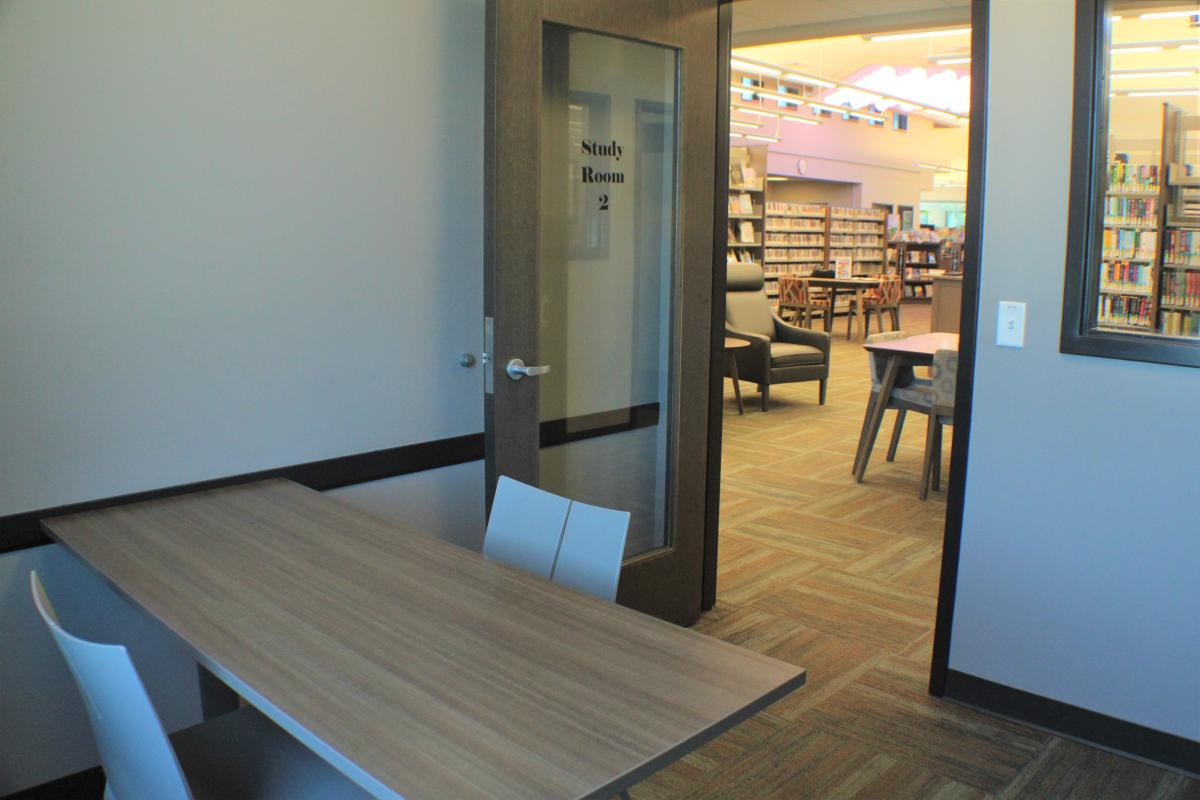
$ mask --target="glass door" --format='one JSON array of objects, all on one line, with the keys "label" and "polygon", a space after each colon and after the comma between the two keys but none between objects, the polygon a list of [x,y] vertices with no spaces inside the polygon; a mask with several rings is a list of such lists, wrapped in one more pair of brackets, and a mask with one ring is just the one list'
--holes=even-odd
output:
[{"label": "glass door", "polygon": [[579,501],[632,512],[618,601],[685,624],[699,615],[703,537],[715,155],[716,0],[685,10],[679,2],[620,2],[600,4],[518,2],[492,5],[489,21],[487,330],[491,341],[487,403],[488,487],[505,474]]}]

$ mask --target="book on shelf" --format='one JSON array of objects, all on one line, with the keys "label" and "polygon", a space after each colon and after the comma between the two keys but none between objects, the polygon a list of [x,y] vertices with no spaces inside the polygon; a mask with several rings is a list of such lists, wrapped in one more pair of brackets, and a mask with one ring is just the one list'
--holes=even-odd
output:
[{"label": "book on shelf", "polygon": [[1156,198],[1124,197],[1110,195],[1105,198],[1104,207],[1104,225],[1130,224],[1134,225],[1157,226],[1157,219],[1158,203]]},{"label": "book on shelf", "polygon": [[1151,298],[1145,297],[1122,295],[1110,295],[1100,294],[1099,303],[1098,324],[1103,325],[1113,325],[1149,328],[1151,324],[1152,302]]},{"label": "book on shelf", "polygon": [[766,211],[768,215],[796,217],[804,216],[809,217],[824,217],[826,206],[818,204],[807,204],[776,201],[769,201],[766,205]]},{"label": "book on shelf", "polygon": [[1164,272],[1161,279],[1160,290],[1161,303],[1165,306],[1183,307],[1200,311],[1200,271],[1179,271],[1169,270]]},{"label": "book on shelf", "polygon": [[1200,230],[1187,230],[1167,229],[1164,244],[1164,262],[1169,265],[1200,266]]},{"label": "book on shelf", "polygon": [[739,222],[738,231],[738,241],[744,243],[755,243],[755,231],[753,223],[749,220],[743,220]]},{"label": "book on shelf", "polygon": [[1154,260],[1158,234],[1156,230],[1145,230],[1121,228],[1106,228],[1103,232],[1103,259],[1108,260]]},{"label": "book on shelf", "polygon": [[1154,268],[1151,264],[1116,261],[1104,264],[1101,273],[1101,280],[1100,287],[1101,291],[1112,294],[1123,293],[1150,295],[1153,289]]},{"label": "book on shelf", "polygon": [[1163,311],[1161,315],[1161,321],[1160,332],[1167,335],[1196,337],[1200,335],[1200,313],[1194,313],[1178,311]]},{"label": "book on shelf", "polygon": [[1159,165],[1153,164],[1134,165],[1122,160],[1110,162],[1108,170],[1108,190],[1109,194],[1130,193],[1157,193],[1159,189]]}]

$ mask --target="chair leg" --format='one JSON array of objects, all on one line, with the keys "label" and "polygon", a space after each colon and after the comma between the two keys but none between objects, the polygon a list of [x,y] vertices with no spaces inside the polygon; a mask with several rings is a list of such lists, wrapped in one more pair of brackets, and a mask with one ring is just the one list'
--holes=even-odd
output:
[{"label": "chair leg", "polygon": [[941,491],[940,483],[942,454],[943,450],[942,444],[943,440],[943,426],[940,422],[940,417],[936,432],[936,438],[932,470],[931,483],[933,491]]},{"label": "chair leg", "polygon": [[819,405],[826,405],[827,389],[827,379],[821,379],[819,382]]},{"label": "chair leg", "polygon": [[933,465],[934,451],[937,435],[937,428],[939,424],[938,416],[931,413],[928,424],[919,498],[923,501],[927,500]]},{"label": "chair leg", "polygon": [[760,390],[762,393],[762,411],[764,412],[768,411],[769,400],[770,384],[765,384],[760,386]]},{"label": "chair leg", "polygon": [[907,410],[902,408],[898,410],[886,458],[887,462],[894,462],[902,431],[906,416]]},{"label": "chair leg", "polygon": [[867,437],[867,431],[871,417],[872,411],[872,407],[877,395],[873,391],[869,396],[860,433],[860,438],[852,470],[852,474],[857,474],[859,463],[862,456],[864,443]]},{"label": "chair leg", "polygon": [[899,307],[897,306],[890,309],[891,317],[892,317],[893,331],[898,331],[900,328]]}]

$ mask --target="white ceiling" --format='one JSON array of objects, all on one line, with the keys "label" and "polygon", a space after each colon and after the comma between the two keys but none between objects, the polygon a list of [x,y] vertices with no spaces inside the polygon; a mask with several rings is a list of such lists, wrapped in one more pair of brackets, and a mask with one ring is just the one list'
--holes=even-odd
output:
[{"label": "white ceiling", "polygon": [[970,13],[969,0],[744,0],[733,4],[733,45],[741,47],[804,39],[882,32],[923,27],[950,26],[969,23]]}]

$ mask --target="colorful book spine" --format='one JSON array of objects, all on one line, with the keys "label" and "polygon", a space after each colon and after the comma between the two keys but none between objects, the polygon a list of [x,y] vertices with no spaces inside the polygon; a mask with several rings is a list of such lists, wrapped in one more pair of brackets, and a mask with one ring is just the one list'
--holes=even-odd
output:
[{"label": "colorful book spine", "polygon": [[1102,325],[1106,324],[1128,326],[1149,327],[1151,323],[1151,311],[1152,304],[1150,298],[1119,295],[1101,295],[1099,299],[1098,322]]},{"label": "colorful book spine", "polygon": [[1156,198],[1141,198],[1114,196],[1110,195],[1105,198],[1104,209],[1105,224],[1114,224],[1155,225],[1157,221],[1158,202]]},{"label": "colorful book spine", "polygon": [[1122,161],[1110,162],[1108,173],[1108,191],[1114,193],[1124,192],[1135,193],[1157,192],[1159,185],[1159,172],[1158,165],[1133,165]]},{"label": "colorful book spine", "polygon": [[1200,231],[1186,230],[1168,230],[1164,244],[1164,261],[1168,264],[1195,266],[1200,266]]},{"label": "colorful book spine", "polygon": [[1119,228],[1105,228],[1103,239],[1103,259],[1108,260],[1154,260],[1157,243],[1157,231],[1148,231]]},{"label": "colorful book spine", "polygon": [[1161,301],[1164,305],[1188,307],[1200,310],[1200,272],[1194,271],[1185,271],[1165,270],[1161,285]]},{"label": "colorful book spine", "polygon": [[1104,264],[1101,274],[1101,290],[1112,293],[1124,292],[1134,294],[1151,294],[1153,287],[1153,265],[1123,261],[1117,261]]}]

